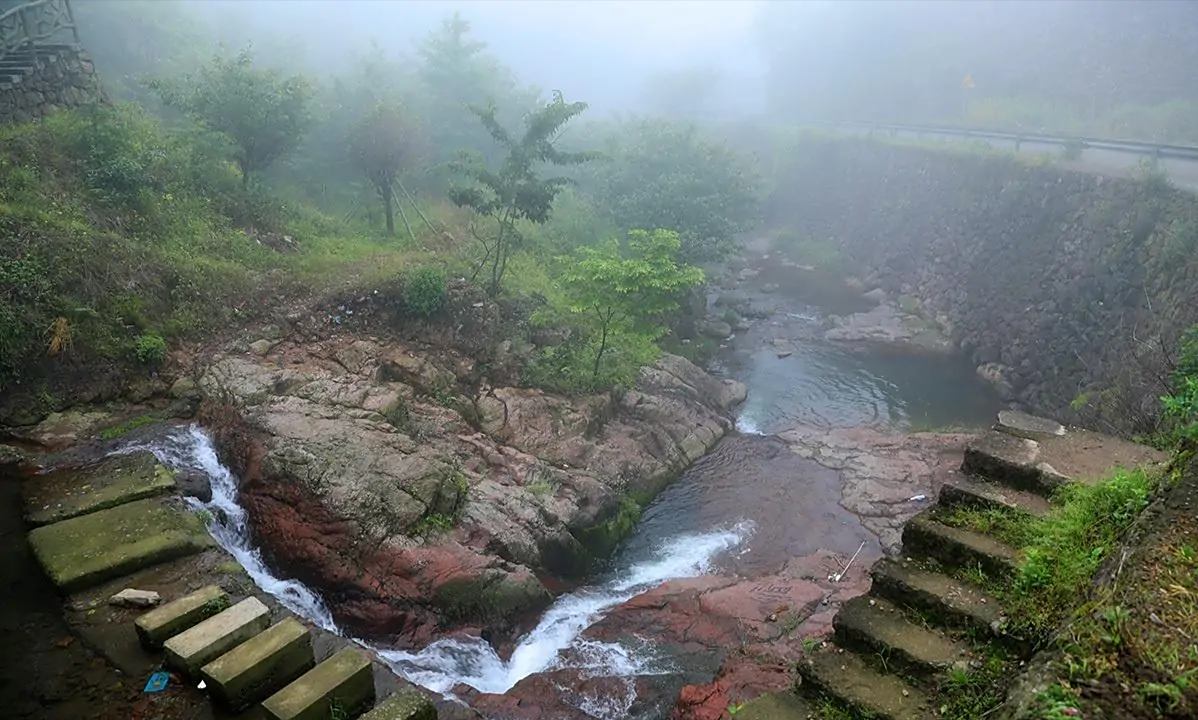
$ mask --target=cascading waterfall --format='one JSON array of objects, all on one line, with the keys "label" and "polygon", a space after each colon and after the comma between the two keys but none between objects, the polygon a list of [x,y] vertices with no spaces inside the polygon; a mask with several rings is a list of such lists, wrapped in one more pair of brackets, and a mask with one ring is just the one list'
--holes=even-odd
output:
[{"label": "cascading waterfall", "polygon": [[523,638],[506,663],[484,640],[473,638],[448,638],[437,641],[416,653],[392,650],[379,653],[397,670],[428,688],[446,693],[456,683],[464,683],[482,692],[502,693],[530,675],[549,669],[567,648],[574,649],[584,669],[602,670],[604,675],[637,675],[655,672],[648,662],[620,645],[589,640],[579,641],[580,634],[612,608],[666,580],[706,573],[713,558],[741,543],[751,530],[747,522],[730,529],[675,537],[659,550],[656,558],[631,565],[600,585],[587,587],[561,597],[545,612],[537,626]]},{"label": "cascading waterfall", "polygon": [[137,444],[124,447],[118,452],[150,451],[165,465],[174,469],[197,471],[207,475],[213,495],[208,503],[193,497],[186,497],[188,504],[195,509],[205,511],[213,517],[208,524],[209,531],[218,544],[238,561],[257,586],[280,601],[288,609],[327,631],[340,633],[326,604],[316,593],[298,581],[277,578],[267,566],[260,551],[251,544],[246,511],[237,501],[237,480],[220,461],[208,435],[196,425],[170,431],[159,441],[149,444]]},{"label": "cascading waterfall", "polygon": [[[652,653],[581,637],[582,632],[603,617],[606,612],[649,588],[671,579],[706,573],[715,557],[745,542],[752,529],[751,523],[741,522],[730,528],[676,536],[657,549],[653,557],[627,565],[601,583],[561,596],[544,614],[537,626],[522,639],[509,659],[505,662],[485,640],[472,637],[445,638],[414,652],[375,647],[361,640],[403,677],[436,692],[447,693],[460,682],[483,692],[502,693],[527,676],[553,668],[571,667],[591,676],[633,677],[662,671],[654,667]],[[190,496],[186,502],[213,515],[208,527],[216,542],[238,560],[258,587],[279,600],[285,607],[325,630],[341,634],[323,598],[302,583],[275,577],[250,539],[245,509],[238,503],[236,477],[219,461],[210,437],[196,425],[171,430],[154,443],[128,445],[117,452],[150,451],[168,467],[203,472],[209,479],[213,495],[209,503]],[[636,695],[630,681],[626,698],[578,698],[579,708],[596,717],[615,717],[625,712]]]}]

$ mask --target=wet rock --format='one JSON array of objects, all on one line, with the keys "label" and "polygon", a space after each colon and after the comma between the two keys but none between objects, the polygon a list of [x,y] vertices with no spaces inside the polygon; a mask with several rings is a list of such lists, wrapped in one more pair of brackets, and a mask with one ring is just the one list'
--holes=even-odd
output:
[{"label": "wet rock", "polygon": [[892,553],[900,547],[903,523],[924,509],[925,503],[910,500],[920,495],[935,498],[944,482],[961,478],[960,467],[964,448],[978,436],[964,433],[890,433],[868,428],[827,429],[810,426],[799,426],[779,434],[794,452],[840,472],[844,481],[842,506],[861,517],[861,523],[878,535],[885,550]]},{"label": "wet rock", "polygon": [[1001,398],[1008,400],[1015,398],[1015,388],[1013,380],[1014,370],[1010,367],[1001,363],[993,362],[980,364],[975,370],[978,377],[992,385]]},{"label": "wet rock", "polygon": [[1005,410],[998,413],[996,428],[1008,434],[1033,440],[1047,436],[1063,436],[1066,432],[1065,427],[1054,420],[1038,417],[1018,411]]},{"label": "wet rock", "polygon": [[863,293],[862,297],[876,304],[884,304],[888,298],[886,291],[881,288],[875,288],[867,292]]},{"label": "wet rock", "polygon": [[206,504],[212,500],[212,492],[210,480],[207,474],[197,470],[182,470],[175,474],[175,483],[182,495],[195,498]]},{"label": "wet rock", "polygon": [[92,409],[73,409],[60,412],[50,413],[45,419],[31,427],[12,429],[10,432],[14,437],[43,446],[49,449],[60,449],[76,443],[92,434],[103,424],[111,421],[111,414],[105,411]]},{"label": "wet rock", "polygon": [[697,323],[697,328],[702,334],[715,339],[724,339],[732,335],[733,329],[730,324],[721,320],[716,320],[710,319]]},{"label": "wet rock", "polygon": [[825,332],[825,339],[830,341],[861,344],[879,344],[926,352],[948,352],[952,350],[952,343],[945,338],[936,326],[909,312],[887,303],[864,312],[841,317],[832,316],[833,327]]},{"label": "wet rock", "polygon": [[172,384],[169,389],[169,394],[173,397],[179,399],[191,399],[200,397],[200,391],[196,382],[193,378],[184,376],[177,379]]},{"label": "wet rock", "polygon": [[218,445],[242,478],[241,496],[264,552],[279,569],[322,590],[344,625],[366,636],[388,636],[400,644],[421,645],[448,629],[464,626],[506,632],[522,617],[543,607],[551,597],[538,577],[575,577],[585,572],[630,530],[639,510],[629,497],[648,498],[716,443],[732,426],[728,411],[746,396],[743,384],[714,379],[683,358],[665,355],[625,394],[564,397],[529,388],[492,387],[472,396],[457,380],[471,366],[468,358],[420,346],[360,339],[278,345],[274,352],[288,362],[272,364],[238,354],[216,358],[200,381],[204,390],[234,400],[240,419],[212,426]]},{"label": "wet rock", "polygon": [[130,607],[143,608],[156,606],[161,602],[161,598],[158,592],[127,588],[109,598],[108,604],[120,607]]}]

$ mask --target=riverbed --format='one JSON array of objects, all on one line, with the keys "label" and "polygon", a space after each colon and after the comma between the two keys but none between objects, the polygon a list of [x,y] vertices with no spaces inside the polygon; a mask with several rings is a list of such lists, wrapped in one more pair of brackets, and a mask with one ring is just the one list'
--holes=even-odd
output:
[{"label": "riverbed", "polygon": [[[717,578],[734,598],[742,583],[772,577],[796,557],[865,567],[884,552],[883,533],[859,501],[849,501],[845,468],[808,458],[787,436],[832,437],[844,431],[870,431],[880,436],[936,428],[975,428],[989,423],[999,401],[962,358],[950,353],[923,353],[883,346],[832,342],[823,337],[831,316],[859,312],[871,306],[861,293],[793,263],[761,253],[743,270],[732,288],[740,306],[750,308],[735,334],[723,342],[711,364],[712,372],[743,381],[749,389],[734,432],[676,480],[651,503],[606,570],[581,587],[558,598],[529,632],[501,652],[482,638],[465,635],[443,638],[417,651],[373,647],[399,674],[432,690],[495,715],[521,716],[519,706],[550,717],[659,717],[667,714],[681,686],[711,680],[728,649],[655,636],[650,626],[620,627],[628,607],[643,593],[669,591],[695,577]],[[196,428],[179,429],[150,446],[165,463],[206,473],[214,488],[211,502],[192,504],[213,514],[213,536],[244,565],[257,585],[315,624],[337,631],[320,595],[298,583],[274,575],[251,544],[244,511],[237,502],[235,478],[217,461],[209,438]],[[816,584],[785,577],[770,586],[778,597],[815,591]],[[909,504],[913,513],[925,497],[887,499]],[[720,293],[712,293],[712,312],[720,312]]]}]

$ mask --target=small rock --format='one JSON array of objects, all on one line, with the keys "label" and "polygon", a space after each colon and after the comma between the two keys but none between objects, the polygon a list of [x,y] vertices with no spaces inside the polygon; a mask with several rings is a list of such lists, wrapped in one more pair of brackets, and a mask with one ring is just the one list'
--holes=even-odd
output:
[{"label": "small rock", "polygon": [[881,304],[885,302],[887,298],[886,292],[880,288],[876,288],[865,293],[861,296],[867,300],[876,304]]},{"label": "small rock", "polygon": [[728,323],[718,320],[709,320],[699,324],[699,331],[710,337],[718,339],[723,339],[732,335],[733,329]]},{"label": "small rock", "polygon": [[782,359],[793,355],[793,351],[780,351],[776,353],[778,358]]},{"label": "small rock", "polygon": [[199,389],[194,379],[185,376],[177,379],[170,387],[169,392],[172,397],[179,398],[191,398],[199,395]]},{"label": "small rock", "polygon": [[195,498],[204,503],[210,502],[212,498],[212,491],[209,477],[205,473],[194,470],[183,470],[176,475],[176,485],[183,495]]},{"label": "small rock", "polygon": [[110,605],[124,607],[152,607],[157,605],[161,602],[161,598],[158,592],[128,588],[110,597],[108,602]]},{"label": "small rock", "polygon": [[254,342],[249,345],[249,350],[255,354],[260,356],[264,356],[269,353],[273,346],[272,341],[265,339],[261,339]]},{"label": "small rock", "polygon": [[767,283],[761,286],[760,291],[763,293],[769,294],[777,292],[781,287],[776,283]]}]

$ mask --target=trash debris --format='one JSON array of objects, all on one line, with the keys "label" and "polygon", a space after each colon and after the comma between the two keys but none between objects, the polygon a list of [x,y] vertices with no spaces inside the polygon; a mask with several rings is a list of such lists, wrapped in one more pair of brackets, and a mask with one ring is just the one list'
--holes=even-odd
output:
[{"label": "trash debris", "polygon": [[921,502],[926,500],[927,496],[924,494],[918,494],[908,499],[909,502]]},{"label": "trash debris", "polygon": [[204,680],[200,680],[197,686],[195,687],[200,690],[204,690],[206,687],[206,683]]},{"label": "trash debris", "polygon": [[828,577],[828,581],[835,583],[840,582],[844,575],[848,570],[864,547],[866,541],[862,541],[858,549],[841,571]]},{"label": "trash debris", "polygon": [[148,693],[155,693],[163,691],[168,685],[170,677],[169,673],[162,671],[156,671],[150,675],[144,688],[143,692]]}]

